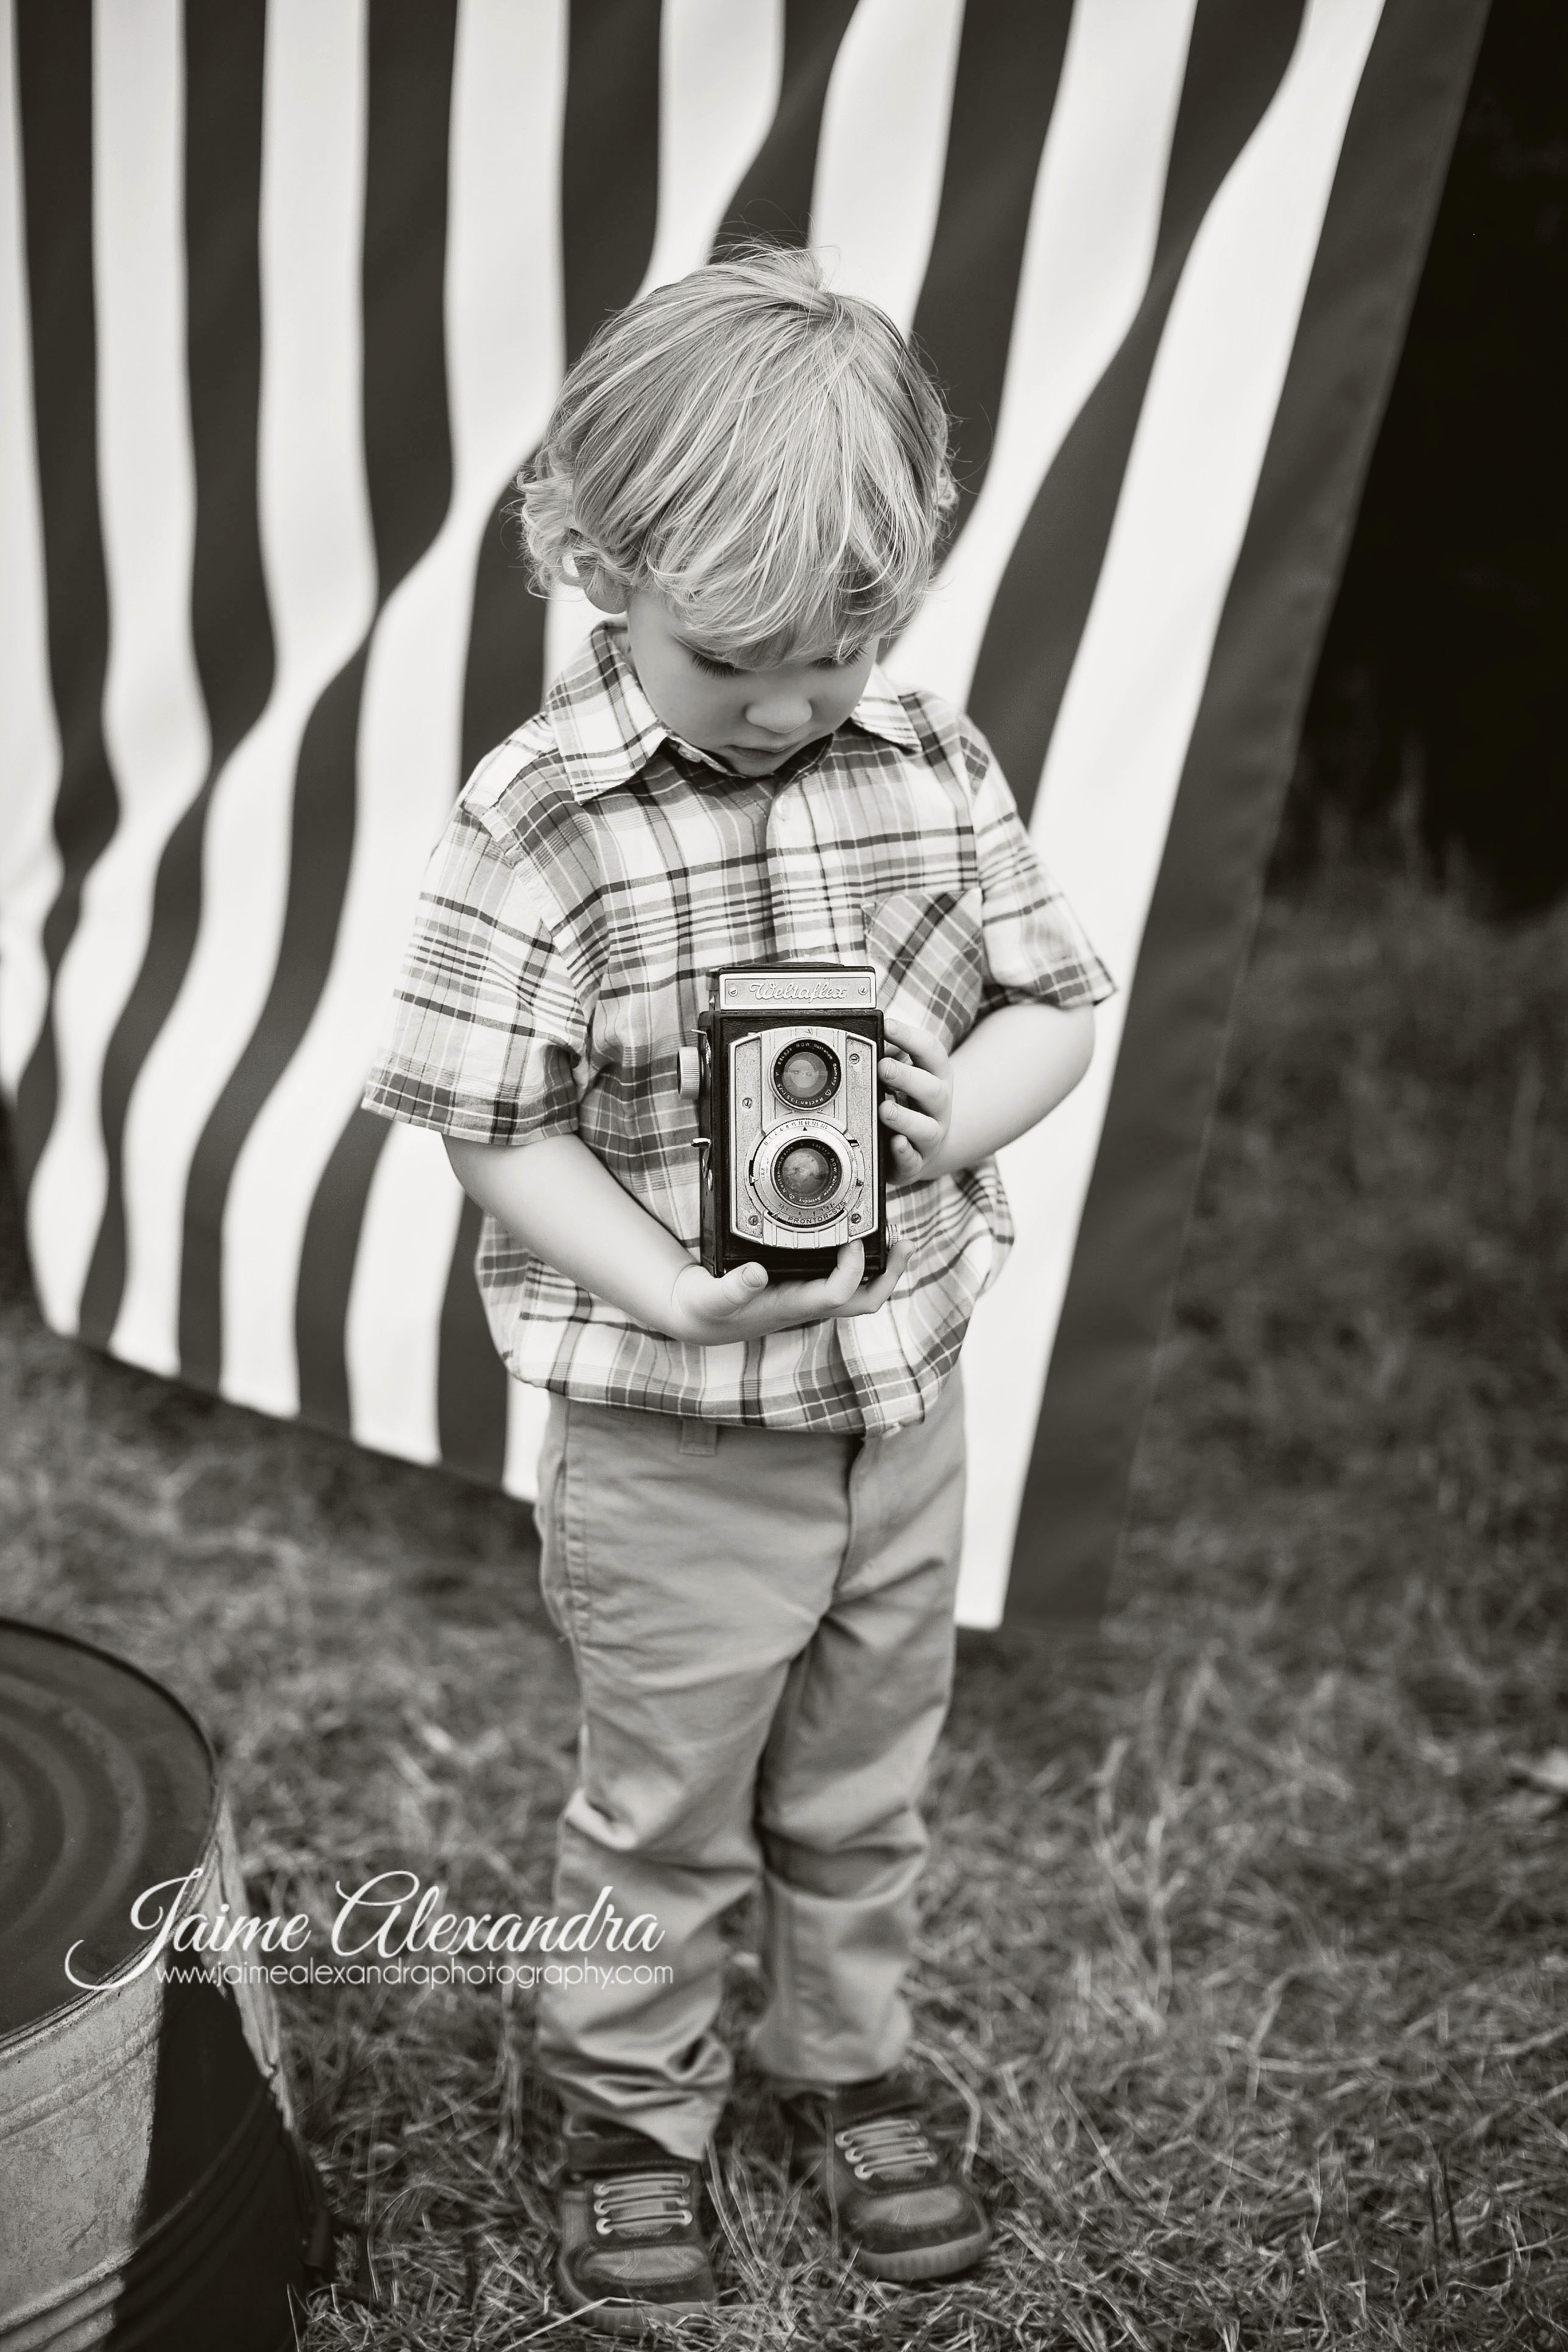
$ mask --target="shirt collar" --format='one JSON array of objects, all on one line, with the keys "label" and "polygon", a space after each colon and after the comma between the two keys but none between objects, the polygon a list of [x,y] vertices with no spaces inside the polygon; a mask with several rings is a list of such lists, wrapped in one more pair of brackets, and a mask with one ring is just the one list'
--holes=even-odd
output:
[{"label": "shirt collar", "polygon": [[[575,798],[581,803],[635,779],[665,743],[683,761],[703,766],[720,780],[733,781],[733,772],[671,733],[648,701],[628,656],[624,625],[606,621],[597,624],[582,653],[565,669],[547,698],[545,709]],[[921,740],[905,707],[879,667],[874,668],[848,722],[905,751],[918,754]]]}]

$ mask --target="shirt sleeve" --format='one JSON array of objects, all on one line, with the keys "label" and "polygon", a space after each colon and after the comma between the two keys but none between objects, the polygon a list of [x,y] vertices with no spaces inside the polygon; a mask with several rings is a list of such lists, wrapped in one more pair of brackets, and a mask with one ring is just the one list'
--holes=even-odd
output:
[{"label": "shirt sleeve", "polygon": [[459,803],[429,864],[380,1054],[363,1095],[364,1108],[466,1140],[518,1145],[549,1134],[577,1132],[579,1092],[574,1073],[585,1047],[587,1025],[572,970],[528,870],[505,857],[479,819]]},{"label": "shirt sleeve", "polygon": [[1114,993],[1115,982],[1093,950],[1065,896],[1041,863],[1022,824],[1010,788],[984,738],[966,726],[966,748],[973,781],[973,818],[981,889],[986,978],[984,1013],[1010,1003],[1044,1002],[1067,1009],[1095,1004]]}]

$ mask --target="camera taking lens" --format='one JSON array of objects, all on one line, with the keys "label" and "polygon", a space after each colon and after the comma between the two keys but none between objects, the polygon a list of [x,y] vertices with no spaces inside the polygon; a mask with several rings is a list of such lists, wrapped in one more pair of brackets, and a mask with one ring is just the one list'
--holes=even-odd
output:
[{"label": "camera taking lens", "polygon": [[802,1206],[815,1206],[831,1196],[843,1180],[843,1166],[836,1151],[816,1141],[798,1141],[779,1155],[773,1166],[773,1180],[779,1192],[787,1200]]},{"label": "camera taking lens", "polygon": [[773,1070],[773,1087],[779,1096],[798,1108],[814,1108],[830,1099],[837,1092],[842,1077],[837,1058],[826,1045],[814,1041],[795,1043],[777,1057]]}]

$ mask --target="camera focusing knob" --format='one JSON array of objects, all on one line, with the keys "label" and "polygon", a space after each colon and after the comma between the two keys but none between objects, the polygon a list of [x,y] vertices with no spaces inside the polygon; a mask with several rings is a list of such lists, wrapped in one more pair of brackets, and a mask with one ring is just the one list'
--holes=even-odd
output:
[{"label": "camera focusing knob", "polygon": [[695,1046],[681,1046],[678,1053],[679,1090],[682,1100],[696,1102],[700,1095],[700,1067],[699,1051]]}]

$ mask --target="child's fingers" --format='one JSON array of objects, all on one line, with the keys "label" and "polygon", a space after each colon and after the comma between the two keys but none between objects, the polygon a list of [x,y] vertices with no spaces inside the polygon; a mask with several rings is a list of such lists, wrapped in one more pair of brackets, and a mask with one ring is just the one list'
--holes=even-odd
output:
[{"label": "child's fingers", "polygon": [[858,1289],[863,1271],[864,1249],[858,1241],[843,1244],[832,1275],[807,1279],[787,1279],[774,1283],[761,1298],[762,1312],[755,1323],[755,1330],[791,1328],[799,1324],[826,1319],[838,1312]]},{"label": "child's fingers", "polygon": [[[742,1302],[753,1311],[737,1317],[733,1328],[752,1338],[772,1331],[846,1316],[876,1312],[886,1300],[909,1264],[910,1245],[896,1234],[891,1238],[888,1265],[873,1283],[864,1284],[864,1248],[858,1241],[843,1245],[832,1275],[810,1280],[772,1282],[764,1292],[760,1287],[748,1293]],[[714,1286],[715,1293],[732,1285],[742,1266]]]},{"label": "child's fingers", "polygon": [[939,1039],[924,1029],[899,1016],[889,1014],[884,1017],[884,1032],[890,1040],[910,1056],[921,1069],[939,1070],[948,1058],[946,1050]]},{"label": "child's fingers", "polygon": [[910,1103],[893,1101],[882,1104],[879,1110],[879,1116],[884,1124],[897,1130],[910,1133],[941,1126],[941,1120],[933,1114]]},{"label": "child's fingers", "polygon": [[712,1280],[708,1295],[702,1301],[702,1311],[710,1316],[726,1318],[761,1299],[766,1293],[768,1285],[766,1270],[754,1263],[749,1262],[733,1268],[722,1277]]},{"label": "child's fingers", "polygon": [[900,1103],[882,1106],[880,1116],[884,1124],[897,1135],[908,1138],[922,1151],[933,1149],[942,1133],[942,1121],[925,1113]]},{"label": "child's fingers", "polygon": [[888,1263],[882,1274],[860,1289],[854,1299],[844,1310],[845,1315],[863,1315],[876,1312],[886,1303],[906,1269],[910,1256],[910,1244],[897,1233],[890,1235]]},{"label": "child's fingers", "polygon": [[923,1069],[912,1062],[900,1062],[885,1057],[878,1066],[883,1083],[900,1095],[926,1105],[936,1106],[948,1082],[943,1075]]},{"label": "child's fingers", "polygon": [[832,1275],[826,1277],[824,1286],[825,1298],[834,1311],[847,1304],[860,1287],[864,1274],[864,1246],[859,1241],[843,1244],[839,1249],[837,1264]]},{"label": "child's fingers", "polygon": [[857,1240],[840,1247],[837,1266],[829,1276],[808,1280],[770,1281],[763,1269],[751,1262],[737,1267],[720,1279],[700,1276],[700,1269],[690,1270],[705,1285],[700,1310],[707,1322],[731,1326],[738,1335],[753,1336],[849,1314],[875,1313],[889,1296],[909,1263],[910,1245],[896,1234],[891,1237],[888,1265],[871,1284],[864,1283],[864,1246]]}]

